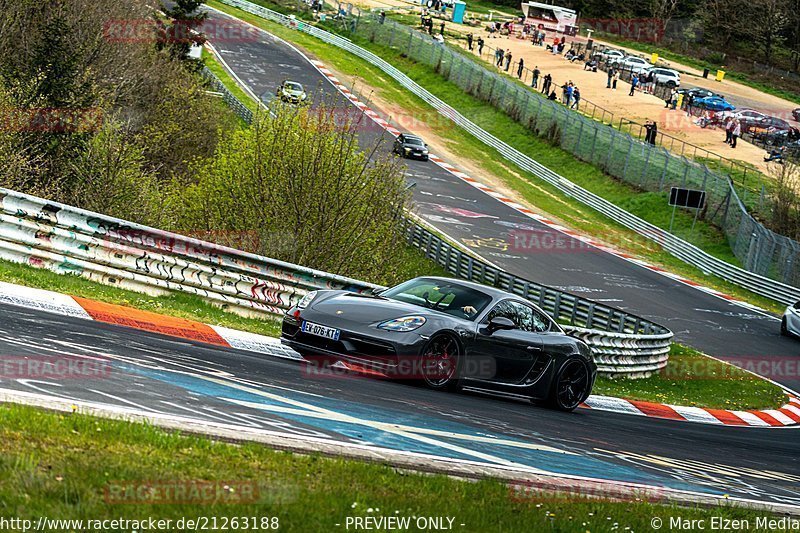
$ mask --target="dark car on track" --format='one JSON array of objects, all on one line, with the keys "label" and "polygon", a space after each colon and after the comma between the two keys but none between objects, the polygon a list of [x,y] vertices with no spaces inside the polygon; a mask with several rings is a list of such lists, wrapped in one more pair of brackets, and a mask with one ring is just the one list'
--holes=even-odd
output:
[{"label": "dark car on track", "polygon": [[429,156],[429,152],[427,144],[419,136],[408,134],[400,134],[396,139],[393,146],[393,152],[405,158],[414,158],[424,160],[428,160]]},{"label": "dark car on track", "polygon": [[376,372],[391,378],[417,380],[432,388],[453,390],[465,387],[542,401],[558,409],[572,411],[589,396],[598,371],[587,345],[578,339],[568,336],[559,325],[534,304],[518,296],[479,284],[447,278],[424,277],[413,279],[394,287],[372,294],[362,294],[341,290],[312,291],[287,312],[283,320],[281,341],[313,362],[330,359],[351,364],[351,368]]}]

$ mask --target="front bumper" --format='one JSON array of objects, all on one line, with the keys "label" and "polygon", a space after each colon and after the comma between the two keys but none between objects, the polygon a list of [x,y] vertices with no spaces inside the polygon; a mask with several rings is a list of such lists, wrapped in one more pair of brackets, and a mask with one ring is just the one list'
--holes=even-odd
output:
[{"label": "front bumper", "polygon": [[403,151],[402,153],[403,157],[410,159],[414,159],[426,161],[429,159],[429,154],[411,152],[407,152]]},{"label": "front bumper", "polygon": [[[418,359],[428,338],[415,332],[394,332],[381,330],[369,325],[337,323],[328,316],[319,314],[307,309],[299,312],[293,308],[284,317],[282,324],[281,342],[308,358],[323,357],[333,357],[388,370],[398,367],[401,361]],[[333,340],[303,332],[301,326],[303,320],[339,329],[340,335],[338,340]]]}]

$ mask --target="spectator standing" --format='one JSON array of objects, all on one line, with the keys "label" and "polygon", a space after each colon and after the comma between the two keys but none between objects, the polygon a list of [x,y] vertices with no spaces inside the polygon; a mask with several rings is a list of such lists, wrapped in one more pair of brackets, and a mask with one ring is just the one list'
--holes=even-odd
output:
[{"label": "spectator standing", "polygon": [[524,62],[523,58],[520,58],[517,69],[517,77],[521,79],[524,71]]},{"label": "spectator standing", "polygon": [[607,73],[607,88],[611,89],[612,80],[615,71],[614,67],[609,67]]},{"label": "spectator standing", "polygon": [[737,140],[740,135],[742,130],[740,121],[737,119],[733,119],[734,126],[732,130],[732,136],[731,147],[736,149],[737,144]]},{"label": "spectator standing", "polygon": [[730,145],[732,141],[733,129],[734,125],[732,117],[726,117],[725,122],[725,126],[726,134],[725,143]]},{"label": "spectator standing", "polygon": [[542,91],[543,94],[547,94],[549,93],[552,82],[552,77],[549,73],[544,76],[543,80]]},{"label": "spectator standing", "polygon": [[673,95],[675,92],[675,88],[671,88],[665,99],[665,106],[663,107],[667,108],[670,106],[672,101]]},{"label": "spectator standing", "polygon": [[503,57],[504,59],[504,51],[502,48],[498,48],[495,53],[496,62],[496,66],[499,68],[502,67]]},{"label": "spectator standing", "polygon": [[612,77],[612,90],[616,90],[617,88],[617,84],[619,77],[619,71],[616,69],[614,69],[614,73]]},{"label": "spectator standing", "polygon": [[473,51],[473,34],[471,33],[470,32],[467,36],[467,41],[468,49],[469,51]]},{"label": "spectator standing", "polygon": [[560,87],[562,92],[561,95],[561,99],[562,103],[566,104],[567,100],[567,90],[569,86],[567,82],[566,82]]},{"label": "spectator standing", "polygon": [[505,56],[505,66],[504,70],[508,73],[510,66],[513,56],[510,50],[510,49],[506,51]]},{"label": "spectator standing", "polygon": [[477,41],[478,51],[478,55],[481,56],[482,56],[482,51],[485,43],[481,36],[479,37]]},{"label": "spectator standing", "polygon": [[575,86],[572,93],[573,102],[571,106],[570,107],[574,109],[579,109],[579,101],[580,103],[581,95],[579,89],[577,86]]},{"label": "spectator standing", "polygon": [[379,22],[380,24],[384,24],[386,16],[385,12],[383,11],[380,12]]},{"label": "spectator standing", "polygon": [[686,106],[687,116],[692,116],[692,110],[694,97],[693,93],[689,92],[691,93],[687,93],[686,102]]},{"label": "spectator standing", "polygon": [[634,93],[639,83],[639,79],[638,75],[634,73],[632,76],[631,81],[631,88],[629,94],[629,96],[634,96]]},{"label": "spectator standing", "polygon": [[533,78],[531,87],[534,88],[538,88],[538,80],[540,75],[540,71],[536,65],[533,71]]},{"label": "spectator standing", "polygon": [[440,35],[444,36],[445,27],[445,23],[443,22],[441,22],[440,27],[440,32],[439,30]]}]

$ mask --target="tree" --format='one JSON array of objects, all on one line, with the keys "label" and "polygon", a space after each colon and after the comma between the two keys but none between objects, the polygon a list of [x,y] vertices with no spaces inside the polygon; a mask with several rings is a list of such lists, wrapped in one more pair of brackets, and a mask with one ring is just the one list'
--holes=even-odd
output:
[{"label": "tree", "polygon": [[169,25],[159,21],[162,45],[168,47],[173,57],[183,60],[187,58],[191,46],[196,45],[200,46],[205,42],[205,38],[199,30],[207,18],[207,13],[199,10],[203,2],[199,0],[175,0],[173,7],[164,6],[163,11],[170,20]]},{"label": "tree", "polygon": [[768,65],[772,64],[775,47],[783,41],[783,33],[788,21],[787,13],[788,5],[788,0],[753,0],[749,3],[750,9],[750,23],[756,37],[756,42],[762,51],[764,60]]},{"label": "tree", "polygon": [[385,279],[397,264],[401,239],[399,228],[400,218],[409,200],[402,169],[393,158],[376,157],[378,144],[365,151],[359,149],[356,133],[357,125],[347,119],[337,125],[334,108],[280,110],[275,118],[261,115],[250,128],[236,132],[220,144],[213,160],[201,166],[197,184],[186,188],[174,197],[178,203],[171,211],[179,214],[178,229],[188,233],[223,230],[226,242],[230,243],[229,232],[240,232],[244,235],[258,234],[259,248],[250,251],[328,271],[370,279]]}]

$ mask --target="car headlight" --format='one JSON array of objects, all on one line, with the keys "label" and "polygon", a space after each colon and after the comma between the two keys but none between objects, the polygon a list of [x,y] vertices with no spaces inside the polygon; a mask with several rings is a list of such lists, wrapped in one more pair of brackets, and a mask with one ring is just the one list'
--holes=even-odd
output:
[{"label": "car headlight", "polygon": [[411,148],[407,147],[404,147],[404,151],[408,153],[411,152]]},{"label": "car headlight", "polygon": [[317,295],[317,291],[310,291],[299,301],[296,307],[299,309],[305,309]]},{"label": "car headlight", "polygon": [[415,330],[425,324],[427,318],[420,316],[407,316],[382,322],[377,327],[385,330],[392,331],[407,332]]},{"label": "car headlight", "polygon": [[304,100],[307,98],[307,95],[304,91],[300,96],[301,99]]}]

